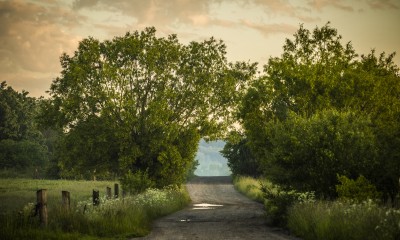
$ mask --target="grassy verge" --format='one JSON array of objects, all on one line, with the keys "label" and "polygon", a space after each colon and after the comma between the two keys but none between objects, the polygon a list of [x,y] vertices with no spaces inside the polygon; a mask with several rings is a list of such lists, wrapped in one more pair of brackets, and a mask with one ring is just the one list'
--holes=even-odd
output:
[{"label": "grassy verge", "polygon": [[260,202],[264,202],[267,220],[271,224],[286,227],[294,234],[304,239],[311,240],[346,240],[350,239],[355,240],[396,240],[400,239],[400,210],[391,208],[383,207],[371,201],[367,201],[363,203],[354,203],[339,201],[315,201],[314,196],[310,193],[300,193],[293,191],[285,191],[265,180],[260,180],[249,177],[236,176],[234,179],[235,188],[242,193],[252,199]]},{"label": "grassy verge", "polygon": [[263,179],[256,179],[251,177],[243,176],[236,176],[233,178],[233,182],[235,189],[249,198],[255,201],[262,203],[264,202],[263,195],[262,191],[261,190],[262,185],[268,185],[270,184],[267,180]]},{"label": "grassy verge", "polygon": [[337,201],[333,202],[319,201],[312,203],[297,203],[290,208],[288,218],[288,228],[295,234],[305,239],[316,240],[322,239],[327,240],[357,239],[391,240],[400,239],[400,211],[393,209],[378,206],[371,201],[369,201],[359,204],[341,202]]},{"label": "grassy verge", "polygon": [[[114,182],[68,181],[30,180],[1,180],[4,186],[0,190],[0,199],[3,208],[13,210],[2,211],[0,218],[0,236],[5,239],[125,239],[129,237],[143,236],[149,233],[152,221],[157,218],[174,212],[186,206],[189,201],[189,197],[185,189],[166,189],[160,190],[150,189],[139,195],[122,198],[107,200],[102,196],[100,206],[92,206],[90,194],[93,188],[104,189],[100,195],[104,195],[106,186],[112,186]],[[49,222],[47,229],[42,229],[39,225],[37,217],[32,216],[35,199],[35,191],[39,188],[48,188],[48,200],[49,204],[48,208]],[[61,190],[71,191],[71,209],[67,212],[61,209]],[[4,199],[6,200],[3,206]]]}]

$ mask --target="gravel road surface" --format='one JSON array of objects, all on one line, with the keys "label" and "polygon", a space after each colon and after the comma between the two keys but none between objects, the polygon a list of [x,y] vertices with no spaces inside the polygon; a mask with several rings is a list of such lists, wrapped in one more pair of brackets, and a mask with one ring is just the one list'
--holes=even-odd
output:
[{"label": "gravel road surface", "polygon": [[250,200],[236,191],[233,186],[231,177],[197,177],[188,183],[186,186],[192,200],[190,206],[185,209],[160,219],[154,223],[152,232],[146,237],[139,239],[169,239],[173,240],[182,239],[217,239],[253,239],[278,240],[297,239],[287,235],[278,229],[270,228],[265,225],[263,214],[264,214],[263,205]]}]

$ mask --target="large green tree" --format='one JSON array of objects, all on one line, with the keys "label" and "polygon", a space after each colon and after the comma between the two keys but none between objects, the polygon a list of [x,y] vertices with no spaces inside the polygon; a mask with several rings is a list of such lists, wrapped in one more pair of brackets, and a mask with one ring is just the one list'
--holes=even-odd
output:
[{"label": "large green tree", "polygon": [[129,170],[133,172],[145,172],[157,186],[179,183],[183,181],[186,172],[192,165],[200,137],[216,137],[224,131],[231,121],[236,108],[235,104],[247,80],[255,74],[255,65],[246,63],[229,64],[225,56],[226,48],[223,42],[211,38],[202,42],[192,42],[187,45],[180,44],[176,35],[157,38],[155,28],[147,28],[143,31],[128,33],[124,36],[101,42],[93,38],[88,38],[81,41],[73,56],[65,54],[61,57],[62,72],[60,77],[53,81],[50,91],[51,98],[46,107],[43,117],[54,124],[64,128],[65,134],[65,145],[60,164],[65,172],[74,169],[76,173],[103,167],[115,171],[117,167],[122,175]]},{"label": "large green tree", "polygon": [[[399,106],[400,86],[399,69],[393,62],[394,54],[376,56],[374,51],[367,55],[357,56],[350,42],[346,44],[341,43],[342,37],[329,24],[311,31],[301,26],[292,39],[287,39],[283,47],[284,53],[279,57],[270,58],[264,69],[264,75],[252,83],[243,99],[239,116],[245,130],[245,135],[253,154],[266,173],[273,174],[276,181],[305,190],[316,190],[322,195],[333,195],[335,180],[334,176],[338,173],[353,177],[358,174],[367,174],[370,179],[380,190],[393,197],[398,191],[398,184],[400,161],[398,147],[394,146],[399,143],[400,110]],[[319,176],[311,177],[313,173],[322,173],[330,171],[325,183]],[[322,182],[319,186],[310,180]],[[351,129],[359,129],[353,133]]]}]

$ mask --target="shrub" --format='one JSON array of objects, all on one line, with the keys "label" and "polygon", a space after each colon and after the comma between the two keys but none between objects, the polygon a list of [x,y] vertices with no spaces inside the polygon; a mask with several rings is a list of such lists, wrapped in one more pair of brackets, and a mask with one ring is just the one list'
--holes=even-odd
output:
[{"label": "shrub", "polygon": [[315,198],[314,192],[301,193],[294,190],[285,191],[274,185],[267,186],[263,185],[261,189],[264,195],[265,200],[264,202],[265,208],[267,215],[267,219],[270,224],[283,227],[286,226],[287,220],[288,210],[294,203],[299,202],[313,202]]},{"label": "shrub", "polygon": [[377,190],[375,186],[368,181],[365,177],[361,175],[355,180],[350,179],[345,176],[338,175],[337,177],[340,184],[336,186],[336,190],[340,199],[347,200],[353,200],[359,203],[369,199],[377,200],[382,196]]},{"label": "shrub", "polygon": [[147,171],[145,172],[140,171],[140,170],[134,173],[133,173],[129,170],[120,181],[123,189],[129,193],[134,194],[136,194],[144,192],[145,190],[150,188],[154,186],[154,182],[152,182],[148,175]]},{"label": "shrub", "polygon": [[367,176],[378,167],[376,137],[372,129],[370,119],[366,116],[350,111],[340,111],[329,109],[317,113],[309,117],[291,112],[285,121],[269,122],[265,127],[266,135],[263,141],[264,145],[251,147],[252,151],[257,157],[265,174],[273,183],[302,192],[314,191],[319,198],[336,198],[337,173],[353,175],[363,174]]},{"label": "shrub", "polygon": [[234,175],[243,175],[257,177],[261,175],[261,171],[259,169],[258,164],[250,149],[248,145],[248,141],[245,137],[238,134],[232,133],[230,138],[228,138],[225,145],[221,153],[228,161],[228,166]]}]

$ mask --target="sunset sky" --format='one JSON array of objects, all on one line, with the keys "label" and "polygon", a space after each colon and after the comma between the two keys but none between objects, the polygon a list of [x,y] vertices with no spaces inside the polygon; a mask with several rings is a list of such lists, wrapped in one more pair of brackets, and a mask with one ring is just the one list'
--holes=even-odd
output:
[{"label": "sunset sky", "polygon": [[26,90],[34,97],[45,96],[53,79],[60,74],[59,56],[64,52],[72,55],[79,41],[89,36],[102,40],[111,39],[115,36],[123,35],[128,31],[142,30],[148,26],[156,27],[158,36],[164,37],[170,34],[177,34],[180,41],[185,44],[191,41],[199,41],[212,37],[221,39],[226,43],[229,61],[245,61],[258,62],[261,66],[267,63],[268,57],[281,55],[285,38],[292,38],[300,24],[311,30],[317,26],[321,27],[330,21],[332,26],[343,36],[343,44],[351,41],[357,53],[368,54],[373,47],[379,53],[383,51],[390,53],[395,51],[399,54],[395,58],[396,65],[400,66],[400,0],[77,0],[73,1],[65,0],[0,0],[0,82],[7,81],[8,85],[19,91]]}]

